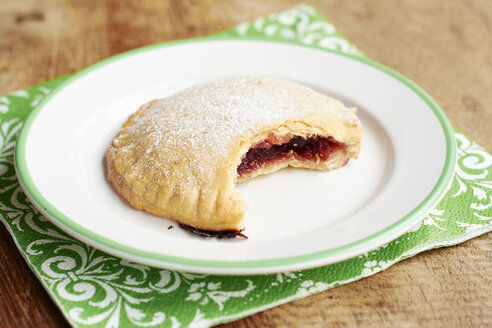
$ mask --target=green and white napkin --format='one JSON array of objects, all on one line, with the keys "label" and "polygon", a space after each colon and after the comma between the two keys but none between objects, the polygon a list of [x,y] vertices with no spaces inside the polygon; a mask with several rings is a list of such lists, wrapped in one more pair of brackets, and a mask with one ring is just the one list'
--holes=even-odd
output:
[{"label": "green and white napkin", "polygon": [[[93,248],[61,231],[42,216],[27,199],[20,187],[15,174],[13,155],[17,136],[23,122],[38,102],[67,77],[63,77],[0,98],[0,214],[3,222],[12,235],[21,253],[70,324],[76,327],[205,327],[235,320],[260,311],[372,275],[403,259],[429,249],[457,244],[492,230],[492,155],[456,129],[458,163],[451,188],[440,203],[414,228],[399,238],[373,251],[342,262],[310,270],[258,276],[233,276],[199,275],[154,268],[115,257]],[[259,37],[291,40],[345,53],[363,56],[352,44],[341,36],[334,27],[310,6],[301,5],[292,9],[247,23],[240,24],[219,34],[238,37]]]}]

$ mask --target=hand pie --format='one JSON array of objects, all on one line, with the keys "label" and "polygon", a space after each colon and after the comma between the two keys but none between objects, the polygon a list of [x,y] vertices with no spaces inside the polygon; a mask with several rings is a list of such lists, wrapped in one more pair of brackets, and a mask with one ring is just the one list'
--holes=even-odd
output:
[{"label": "hand pie", "polygon": [[125,122],[106,153],[109,180],[118,192],[134,207],[162,217],[169,218],[196,229],[212,231],[240,231],[244,229],[244,203],[234,184],[264,174],[268,174],[288,166],[319,170],[330,170],[346,164],[349,159],[358,157],[361,140],[361,125],[354,112],[338,101],[295,83],[275,78],[233,77],[192,87],[167,98],[155,100],[143,105]]}]

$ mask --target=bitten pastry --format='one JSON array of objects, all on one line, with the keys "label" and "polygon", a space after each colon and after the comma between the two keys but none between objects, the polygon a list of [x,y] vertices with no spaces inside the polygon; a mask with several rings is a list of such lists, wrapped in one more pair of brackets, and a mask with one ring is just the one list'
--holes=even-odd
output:
[{"label": "bitten pastry", "polygon": [[357,158],[361,142],[361,125],[353,110],[347,108],[340,102],[299,84],[275,78],[233,77],[192,87],[167,98],[155,100],[145,104],[125,122],[106,153],[108,179],[117,191],[134,207],[197,229],[213,231],[242,231],[245,226],[244,217],[245,207],[235,184],[263,174],[268,174],[288,166],[319,170],[330,170],[346,164],[350,158]]}]

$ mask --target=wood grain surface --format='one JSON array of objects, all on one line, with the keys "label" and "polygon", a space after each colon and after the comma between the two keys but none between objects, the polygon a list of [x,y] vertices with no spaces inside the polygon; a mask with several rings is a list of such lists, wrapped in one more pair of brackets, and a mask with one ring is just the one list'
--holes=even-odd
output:
[{"label": "wood grain surface", "polygon": [[[294,6],[298,1],[197,1],[188,0],[150,1],[90,0],[86,1],[41,0],[0,0],[0,95],[62,75],[74,72],[109,56],[144,45],[176,39],[203,35]],[[340,0],[316,1],[312,4],[336,26],[368,56],[404,74],[421,86],[439,103],[454,125],[491,151],[492,143],[492,1],[426,0],[391,1],[377,0]],[[250,327],[478,327],[492,326],[492,236],[488,234],[456,246],[430,251],[402,262],[374,276],[278,307],[223,326],[239,328]],[[20,255],[3,225],[0,229],[0,327],[63,327],[68,325]]]}]

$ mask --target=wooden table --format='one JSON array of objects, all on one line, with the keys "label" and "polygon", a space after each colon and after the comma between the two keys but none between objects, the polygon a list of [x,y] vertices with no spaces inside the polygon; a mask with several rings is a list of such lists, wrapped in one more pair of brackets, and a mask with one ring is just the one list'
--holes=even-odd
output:
[{"label": "wooden table", "polygon": [[[212,1],[185,0],[139,1],[99,0],[81,1],[46,0],[1,0],[0,5],[0,95],[65,74],[74,72],[109,56],[147,44],[206,34],[249,20],[294,6],[298,1]],[[492,144],[492,1],[430,0],[386,1],[382,0],[324,1],[310,0],[312,4],[336,26],[368,56],[404,74],[421,86],[440,104],[452,123],[490,151]],[[400,263],[377,275],[251,316],[222,327],[297,327],[356,326],[379,327],[409,326],[450,327],[492,326],[492,234],[488,234],[454,247],[430,251]],[[61,327],[67,324],[17,251],[10,236],[2,225],[0,229],[0,320],[2,327]]]}]

